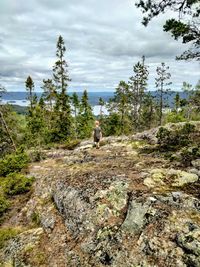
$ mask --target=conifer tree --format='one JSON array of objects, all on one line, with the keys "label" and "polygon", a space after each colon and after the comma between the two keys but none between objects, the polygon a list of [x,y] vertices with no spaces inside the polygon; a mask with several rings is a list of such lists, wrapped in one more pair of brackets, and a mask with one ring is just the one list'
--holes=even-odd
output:
[{"label": "conifer tree", "polygon": [[149,73],[146,65],[145,64],[145,57],[143,57],[142,62],[143,63],[139,62],[133,67],[134,76],[130,77],[129,84],[129,97],[131,109],[133,126],[137,130],[138,130],[142,108],[143,99],[145,92],[147,88],[147,82]]},{"label": "conifer tree", "polygon": [[166,82],[170,79],[171,75],[168,71],[169,69],[169,67],[165,65],[162,61],[161,66],[157,67],[156,71],[157,73],[157,77],[155,78],[155,82],[157,90],[159,94],[159,125],[162,125],[163,113],[163,109],[165,106],[164,99],[165,95],[171,90],[166,86],[168,86],[172,83],[170,82]]},{"label": "conifer tree", "polygon": [[56,97],[56,89],[54,84],[53,83],[52,79],[49,79],[45,80],[44,78],[43,83],[43,84],[42,88],[44,92],[43,93],[44,101],[48,103],[48,110],[51,112],[53,112],[53,103],[55,103]]},{"label": "conifer tree", "polygon": [[68,84],[70,80],[68,72],[68,65],[66,61],[65,60],[65,52],[66,50],[64,40],[62,36],[59,36],[57,43],[57,49],[56,53],[57,59],[53,68],[53,77],[55,85],[56,91],[56,99],[55,110],[57,114],[57,118],[56,121],[54,128],[55,132],[54,130],[55,137],[57,140],[61,140],[70,137],[72,129],[72,118],[70,106],[70,99],[67,93],[67,90]]},{"label": "conifer tree", "polygon": [[78,131],[77,122],[77,115],[79,111],[80,106],[80,102],[78,96],[76,92],[75,91],[72,95],[71,99],[72,101],[74,115],[75,123],[75,137],[77,138]]},{"label": "conifer tree", "polygon": [[152,93],[148,93],[147,95],[146,93],[143,99],[143,105],[142,103],[143,109],[142,107],[141,122],[142,130],[144,129],[148,129],[152,128],[156,120],[156,104],[152,95],[150,94]]},{"label": "conifer tree", "polygon": [[25,83],[27,92],[27,98],[30,102],[30,106],[29,111],[31,113],[33,111],[34,105],[37,99],[35,94],[34,93],[34,83],[31,77],[32,76],[28,76]]},{"label": "conifer tree", "polygon": [[180,105],[181,99],[180,98],[180,94],[177,92],[174,99],[174,104],[176,113],[178,113],[179,107],[180,109]]},{"label": "conifer tree", "polygon": [[129,119],[129,98],[128,91],[129,87],[127,83],[121,80],[117,88],[116,89],[114,98],[115,106],[117,109],[120,115],[121,124],[120,122],[121,128],[121,134],[127,133],[127,132],[129,129],[129,124],[130,126]]},{"label": "conifer tree", "polygon": [[84,90],[83,94],[81,99],[80,108],[78,119],[78,133],[80,138],[86,138],[91,136],[93,126],[94,122],[94,118],[91,107],[88,100],[88,95],[86,90]]}]

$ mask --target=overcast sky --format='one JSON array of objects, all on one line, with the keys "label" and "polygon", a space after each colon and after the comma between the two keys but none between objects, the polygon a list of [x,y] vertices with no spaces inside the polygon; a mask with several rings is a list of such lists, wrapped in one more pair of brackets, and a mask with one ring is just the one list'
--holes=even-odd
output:
[{"label": "overcast sky", "polygon": [[51,78],[52,73],[51,70],[56,58],[55,55],[57,38],[61,34],[64,38],[67,50],[66,55],[66,59],[69,64],[69,72],[72,80],[70,83],[70,90],[80,90],[87,89],[90,91],[107,91],[114,90],[121,79],[127,81],[132,74],[133,65],[140,59],[142,55],[146,55],[146,64],[149,65],[150,76],[149,81],[149,89],[155,89],[154,81],[156,68],[161,62],[166,62],[170,67],[172,75],[173,89],[180,89],[183,81],[187,81],[195,85],[199,79],[200,67],[198,62],[183,62],[175,61],[174,57],[186,49],[186,46],[172,39],[169,34],[162,31],[162,25],[166,15],[152,21],[147,29],[141,24],[142,16],[141,12],[134,6],[135,0],[26,0],[0,0],[0,84],[4,85],[8,91],[24,91],[24,82],[27,76],[31,74],[36,86],[36,90],[41,90],[40,87],[44,78]]}]

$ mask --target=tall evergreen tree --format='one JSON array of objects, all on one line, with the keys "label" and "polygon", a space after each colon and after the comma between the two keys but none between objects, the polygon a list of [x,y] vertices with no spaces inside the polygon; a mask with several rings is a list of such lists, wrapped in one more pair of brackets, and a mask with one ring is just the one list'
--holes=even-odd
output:
[{"label": "tall evergreen tree", "polygon": [[180,98],[180,94],[177,92],[174,99],[174,105],[176,113],[178,113],[178,111],[180,107],[181,99]]},{"label": "tall evergreen tree", "polygon": [[127,83],[121,80],[117,88],[116,89],[114,99],[115,104],[115,108],[117,108],[117,110],[120,116],[121,134],[128,133],[130,125],[129,116],[129,90],[128,92],[129,87]]},{"label": "tall evergreen tree", "polygon": [[164,97],[170,89],[166,86],[168,86],[172,83],[170,82],[166,82],[170,79],[171,75],[168,71],[169,69],[169,67],[165,65],[162,61],[161,66],[157,67],[156,71],[157,73],[157,77],[155,78],[155,82],[157,90],[159,94],[159,125],[162,125],[163,113],[163,108],[165,107],[164,98]]},{"label": "tall evergreen tree", "polygon": [[91,136],[91,133],[93,128],[94,122],[94,118],[91,107],[88,100],[88,95],[86,90],[84,90],[81,100],[80,109],[78,119],[78,133],[80,138],[86,138]]},{"label": "tall evergreen tree", "polygon": [[70,137],[72,129],[72,118],[70,106],[70,99],[67,93],[67,90],[68,84],[70,80],[68,72],[68,65],[65,59],[65,54],[66,50],[64,40],[62,36],[59,36],[57,43],[57,49],[56,53],[57,59],[53,68],[53,78],[55,83],[56,93],[56,100],[55,109],[57,113],[57,118],[55,126],[55,136],[57,140],[61,140]]},{"label": "tall evergreen tree", "polygon": [[78,131],[77,121],[77,117],[79,110],[80,106],[80,102],[78,96],[76,92],[75,91],[72,95],[71,100],[72,100],[73,110],[75,122],[75,136],[77,139]]},{"label": "tall evergreen tree", "polygon": [[131,108],[132,115],[133,125],[136,130],[139,128],[140,116],[141,116],[143,99],[145,92],[147,88],[147,82],[149,73],[146,65],[145,64],[145,58],[143,57],[142,63],[140,62],[136,63],[136,64],[133,68],[134,76],[130,77],[129,84],[129,97]]},{"label": "tall evergreen tree", "polygon": [[47,102],[49,107],[48,108],[50,112],[53,112],[53,104],[55,103],[56,97],[56,89],[54,84],[53,83],[52,79],[49,79],[45,80],[44,78],[43,83],[43,84],[42,88],[44,92],[43,93],[43,97],[45,102]]},{"label": "tall evergreen tree", "polygon": [[153,127],[155,123],[156,119],[156,111],[157,107],[153,97],[150,92],[144,95],[142,107],[141,122],[142,130],[145,129],[149,129]]},{"label": "tall evergreen tree", "polygon": [[33,111],[34,105],[36,101],[37,98],[35,94],[34,93],[34,83],[31,77],[32,76],[28,76],[25,83],[26,87],[27,95],[27,99],[28,99],[30,103],[30,107],[29,109],[30,113]]}]

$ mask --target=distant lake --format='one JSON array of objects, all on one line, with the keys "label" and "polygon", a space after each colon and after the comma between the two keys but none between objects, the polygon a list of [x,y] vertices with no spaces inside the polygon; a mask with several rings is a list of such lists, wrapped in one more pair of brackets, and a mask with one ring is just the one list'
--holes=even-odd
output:
[{"label": "distant lake", "polygon": [[[17,105],[25,107],[28,106],[29,102],[30,101],[24,100],[4,100],[4,99],[0,102],[3,104]],[[96,116],[100,114],[100,105],[94,105],[93,107],[92,105],[93,113]],[[103,106],[102,111],[104,115],[108,115],[109,114],[107,109],[104,107]]]}]

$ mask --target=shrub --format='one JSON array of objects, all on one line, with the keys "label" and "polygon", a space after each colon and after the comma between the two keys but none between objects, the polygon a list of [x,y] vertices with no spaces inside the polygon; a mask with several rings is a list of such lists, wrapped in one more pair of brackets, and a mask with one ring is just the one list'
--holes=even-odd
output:
[{"label": "shrub", "polygon": [[181,161],[184,166],[189,166],[191,165],[191,161],[192,161],[200,157],[200,151],[199,147],[194,146],[196,147],[185,148],[182,150],[180,155],[181,157]]},{"label": "shrub", "polygon": [[64,144],[58,145],[58,148],[66,149],[71,150],[75,149],[80,143],[82,141],[79,139],[74,139],[72,140],[67,140]]},{"label": "shrub", "polygon": [[184,146],[188,145],[192,143],[192,136],[191,134],[195,132],[195,126],[189,123],[185,123],[181,129],[169,130],[163,127],[160,127],[156,137],[158,138],[158,143],[161,147],[169,149],[170,148],[176,148],[180,146]]},{"label": "shrub", "polygon": [[5,193],[5,194],[10,195],[16,195],[25,193],[29,191],[30,191],[32,184],[35,178],[31,177],[30,178],[18,173],[11,173],[13,174],[9,174],[4,180],[3,185],[3,189]]},{"label": "shrub", "polygon": [[167,129],[163,127],[160,127],[156,136],[158,139],[158,144],[161,144],[159,145],[164,146],[170,143],[171,141],[171,132]]},{"label": "shrub", "polygon": [[2,193],[0,193],[0,216],[2,216],[8,209],[10,205],[9,201],[8,201]]},{"label": "shrub", "polygon": [[45,154],[41,151],[36,149],[29,152],[29,157],[31,162],[38,162],[45,159],[46,158]]},{"label": "shrub", "polygon": [[0,160],[0,176],[4,176],[4,177],[9,174],[14,172],[18,172],[22,170],[23,168],[27,166],[29,159],[28,161],[28,156],[23,152],[17,152],[15,153],[6,155],[3,159]]},{"label": "shrub", "polygon": [[13,238],[21,232],[19,229],[15,228],[4,228],[0,229],[0,249],[4,247],[6,242],[7,241]]},{"label": "shrub", "polygon": [[174,112],[171,112],[167,114],[166,118],[166,122],[169,123],[175,123],[182,122],[186,121],[186,120],[182,114]]}]

